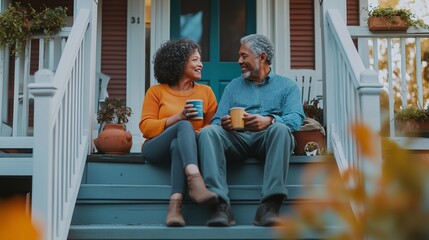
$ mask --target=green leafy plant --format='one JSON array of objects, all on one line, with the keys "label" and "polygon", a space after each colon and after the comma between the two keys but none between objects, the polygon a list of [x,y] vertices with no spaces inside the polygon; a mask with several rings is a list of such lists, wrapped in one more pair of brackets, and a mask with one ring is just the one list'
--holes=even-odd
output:
[{"label": "green leafy plant", "polygon": [[312,99],[309,104],[307,101],[304,102],[303,107],[305,113],[307,117],[314,119],[320,123],[323,127],[323,109],[318,106],[319,104],[319,100],[317,99]]},{"label": "green leafy plant", "polygon": [[429,120],[429,109],[420,108],[412,106],[408,107],[407,107],[400,110],[395,113],[395,120],[398,122],[404,122],[410,120],[415,120],[420,122],[427,121]]},{"label": "green leafy plant", "polygon": [[64,27],[66,23],[67,12],[67,8],[59,6],[60,7],[50,8],[45,6],[40,12],[36,12],[35,16],[34,17],[34,31],[41,31],[45,34],[49,36],[51,36],[56,33],[60,31],[62,27]]},{"label": "green leafy plant", "polygon": [[425,137],[429,137],[429,109],[419,108],[414,106],[410,106],[405,108],[401,109],[395,113],[395,122],[397,125],[398,134],[401,135],[410,136]]},{"label": "green leafy plant", "polygon": [[128,117],[130,117],[132,113],[132,112],[131,108],[126,106],[124,100],[116,98],[108,98],[110,97],[106,98],[104,103],[100,109],[98,113],[97,118],[98,123],[119,123],[119,124],[128,122]]},{"label": "green leafy plant", "polygon": [[26,41],[36,32],[41,32],[47,35],[48,39],[65,25],[67,14],[67,8],[63,7],[50,8],[46,7],[40,11],[35,10],[30,4],[23,6],[18,2],[10,5],[5,11],[0,13],[0,48],[7,47],[10,51],[11,55],[18,55],[23,51]]},{"label": "green leafy plant", "polygon": [[35,10],[29,6],[30,7],[21,7],[20,3],[16,2],[15,5],[10,5],[4,12],[0,13],[0,47],[7,47],[12,53],[20,53],[24,46],[27,39],[31,36],[32,26],[32,21],[34,14]]},{"label": "green leafy plant", "polygon": [[405,21],[408,26],[419,27],[429,29],[429,25],[425,24],[423,20],[417,18],[415,14],[410,11],[412,10],[408,9],[400,8],[399,9],[395,9],[391,7],[381,7],[377,6],[379,7],[375,7],[368,9],[364,9],[368,11],[368,16],[371,17],[384,17],[389,21],[392,23],[395,23],[395,19],[392,17],[397,16],[398,16],[403,20]]}]

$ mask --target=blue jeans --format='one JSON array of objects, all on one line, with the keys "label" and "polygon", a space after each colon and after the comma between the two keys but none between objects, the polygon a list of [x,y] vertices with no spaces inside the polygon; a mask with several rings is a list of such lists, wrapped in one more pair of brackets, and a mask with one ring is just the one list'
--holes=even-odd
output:
[{"label": "blue jeans", "polygon": [[198,135],[198,141],[200,165],[205,182],[209,189],[214,192],[229,204],[226,167],[227,161],[243,161],[250,157],[254,157],[264,162],[263,185],[261,195],[261,201],[273,195],[281,194],[287,197],[287,190],[285,186],[289,164],[289,158],[295,146],[295,141],[290,129],[285,124],[275,123],[264,130],[257,132],[241,132],[227,131],[218,125],[211,125],[202,129]]},{"label": "blue jeans", "polygon": [[171,162],[171,179],[172,193],[184,193],[186,189],[186,176],[184,170],[188,164],[197,164],[198,157],[197,156],[197,147],[195,130],[189,121],[182,120],[164,130],[161,134],[145,142],[142,147],[142,153],[144,160],[153,163],[167,163]]}]

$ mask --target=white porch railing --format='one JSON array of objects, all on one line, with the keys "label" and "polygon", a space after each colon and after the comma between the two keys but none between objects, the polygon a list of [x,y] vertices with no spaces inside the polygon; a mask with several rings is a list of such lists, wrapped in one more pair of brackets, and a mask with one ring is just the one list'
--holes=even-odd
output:
[{"label": "white porch railing", "polygon": [[[350,36],[345,23],[337,9],[329,9],[326,15],[328,26],[327,35],[324,40],[327,47],[325,54],[329,54],[330,61],[325,62],[326,99],[327,105],[325,109],[327,117],[328,139],[328,145],[334,154],[341,172],[349,167],[361,169],[365,175],[368,170],[367,166],[362,165],[366,162],[357,150],[357,141],[350,135],[351,125],[355,123],[363,123],[367,125],[377,133],[380,129],[380,118],[379,95],[382,89],[382,85],[378,81],[377,74],[373,71],[365,68]],[[378,151],[379,156],[375,158],[380,160],[373,169],[381,172],[381,151]],[[380,149],[381,143],[376,141],[375,143]]]},{"label": "white porch railing", "polygon": [[90,69],[92,65],[88,63],[91,52],[91,41],[90,14],[89,10],[81,9],[78,14],[62,54],[55,73],[47,69],[39,70],[35,75],[35,82],[29,84],[30,93],[34,96],[34,129],[32,207],[32,215],[34,220],[39,223],[45,240],[67,239],[68,232],[76,200],[91,139],[92,107],[94,99],[94,83],[95,75],[91,76],[94,71]]},{"label": "white porch railing", "polygon": [[62,54],[67,39],[70,32],[70,28],[63,28],[61,32],[49,39],[45,39],[46,36],[40,35],[32,36],[32,39],[27,41],[24,52],[15,59],[14,86],[13,120],[12,123],[12,136],[32,136],[32,129],[29,122],[30,106],[31,99],[34,97],[29,94],[28,88],[28,84],[34,82],[34,76],[30,74],[30,67],[32,52],[32,40],[39,40],[38,53],[38,65],[37,69],[49,69],[54,72],[56,71],[57,65]]},{"label": "white porch railing", "polygon": [[[397,142],[405,148],[417,150],[425,150],[429,149],[429,139],[425,138],[413,138],[397,136],[395,121],[395,111],[400,107],[404,108],[408,105],[413,105],[417,107],[427,107],[429,104],[429,99],[423,95],[429,95],[429,89],[423,85],[423,68],[429,64],[428,60],[422,58],[422,39],[429,39],[429,30],[420,28],[421,29],[410,28],[406,33],[390,32],[376,33],[370,32],[366,26],[350,26],[348,29],[352,38],[357,38],[359,41],[359,52],[367,66],[375,70],[379,75],[379,81],[383,83],[384,90],[387,94],[388,98],[386,106],[382,106],[382,121],[387,127],[387,131],[386,136]],[[387,65],[385,69],[379,69],[380,61]],[[413,55],[409,49],[412,49]]]},{"label": "white porch railing", "polygon": [[[32,176],[32,154],[30,153],[33,147],[33,122],[30,118],[33,114],[31,106],[34,99],[28,90],[28,84],[34,82],[34,76],[30,72],[31,64],[35,63],[37,69],[47,68],[55,72],[64,49],[66,42],[72,28],[67,27],[62,29],[59,33],[53,36],[48,41],[43,38],[47,37],[43,35],[32,36],[32,39],[27,41],[24,50],[19,56],[13,57],[9,57],[9,52],[3,48],[0,49],[0,111],[1,115],[0,128],[0,152],[13,150],[19,152],[26,152],[23,154],[1,154],[0,169],[0,175],[6,175],[15,176],[19,175]],[[13,94],[9,94],[10,75],[13,75]],[[14,69],[9,73],[9,60],[14,60]],[[12,121],[8,124],[8,113],[12,113]],[[38,48],[32,48],[31,44],[38,41]],[[36,50],[38,55],[33,54],[31,50]],[[33,60],[30,56],[39,56]],[[11,106],[12,111],[8,111]],[[12,100],[8,97],[13,96]]]}]

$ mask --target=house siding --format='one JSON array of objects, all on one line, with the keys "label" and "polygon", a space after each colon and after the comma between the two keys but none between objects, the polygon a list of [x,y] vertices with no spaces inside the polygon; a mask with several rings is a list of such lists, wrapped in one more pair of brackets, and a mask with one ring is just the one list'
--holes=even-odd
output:
[{"label": "house siding", "polygon": [[314,0],[290,0],[290,31],[291,53],[291,69],[315,69],[315,33],[314,18]]},{"label": "house siding", "polygon": [[359,26],[360,13],[360,9],[359,0],[347,0],[347,25],[352,26]]},{"label": "house siding", "polygon": [[126,75],[127,47],[127,1],[117,1],[109,0],[107,1],[103,1],[102,20],[102,35],[101,58],[101,71],[111,77],[108,87],[109,97],[126,98],[126,81],[127,73]]}]

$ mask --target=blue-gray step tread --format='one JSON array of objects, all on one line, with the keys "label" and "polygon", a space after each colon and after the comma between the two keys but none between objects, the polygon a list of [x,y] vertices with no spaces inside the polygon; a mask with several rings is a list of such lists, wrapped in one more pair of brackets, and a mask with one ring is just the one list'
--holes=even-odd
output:
[{"label": "blue-gray step tread", "polygon": [[[87,163],[82,183],[93,184],[121,184],[144,185],[165,185],[170,184],[170,166],[145,163],[136,155],[129,159],[123,159],[119,156],[113,156],[110,155],[102,157],[100,155],[97,161],[92,160]],[[250,158],[248,162],[242,163],[232,163],[228,164],[227,179],[229,184],[241,185],[252,184],[261,184],[263,175],[263,171],[262,162]],[[293,185],[302,184],[302,179],[305,175],[305,167],[310,166],[320,169],[320,173],[326,173],[326,168],[333,164],[326,164],[322,157],[291,156],[287,180],[287,183]],[[109,160],[103,161],[106,157]]]},{"label": "blue-gray step tread", "polygon": [[[147,201],[125,200],[110,200],[88,201],[79,201],[75,208],[72,223],[74,225],[105,224],[164,224],[168,206],[168,201]],[[247,225],[252,224],[259,202],[257,201],[240,201],[236,200],[231,202],[231,208],[238,225]],[[210,217],[210,211],[209,207],[201,206],[189,201],[185,201],[182,212],[183,216],[188,224],[194,226],[200,226],[204,225]],[[299,205],[311,207],[321,206],[325,203],[320,200],[302,200],[298,201],[292,200],[284,201],[280,211],[282,215],[291,216],[295,215],[295,207]],[[326,223],[333,222],[327,220]]]},{"label": "blue-gray step tread", "polygon": [[[121,155],[113,154],[92,154],[88,155],[87,160],[87,162],[115,163],[135,163],[137,164],[142,163],[146,163],[145,162],[142,157],[142,153],[130,153],[128,154]],[[321,156],[309,156],[295,155],[291,155],[290,160],[290,162],[319,162],[324,158]],[[248,162],[253,162],[253,160],[252,160]]]},{"label": "blue-gray step tread", "polygon": [[[70,229],[68,239],[71,240],[121,240],[142,239],[159,240],[163,239],[176,240],[192,239],[205,240],[236,240],[240,239],[253,240],[261,240],[282,239],[279,233],[282,229],[279,227],[259,227],[251,225],[240,225],[232,227],[218,227],[196,226],[188,226],[177,228],[166,227],[163,225],[73,225]],[[302,239],[322,239],[322,236],[312,233],[306,233]],[[333,227],[328,229],[333,232],[338,232],[337,228]]]},{"label": "blue-gray step tread", "polygon": [[[134,185],[102,184],[82,184],[79,191],[78,198],[78,202],[81,202],[85,200],[98,200],[102,199],[104,201],[115,200],[129,200],[152,201],[161,201],[163,200],[168,201],[171,193],[171,185]],[[259,201],[261,192],[261,185],[229,185],[229,194],[231,201],[239,200],[240,201]],[[322,185],[286,185],[288,192],[288,200],[296,200],[315,199],[316,195],[314,194],[309,195],[306,193],[316,193],[321,194],[325,191],[325,187]]]}]

